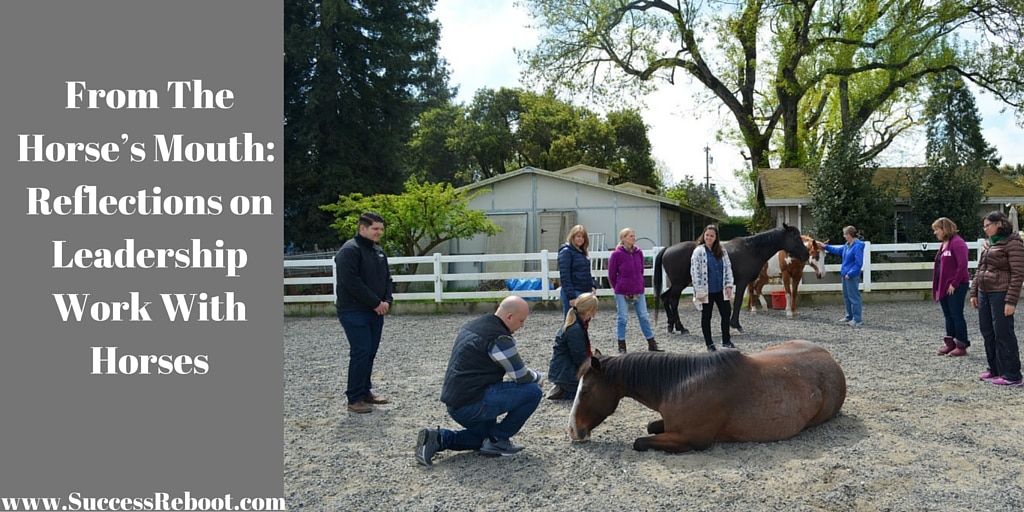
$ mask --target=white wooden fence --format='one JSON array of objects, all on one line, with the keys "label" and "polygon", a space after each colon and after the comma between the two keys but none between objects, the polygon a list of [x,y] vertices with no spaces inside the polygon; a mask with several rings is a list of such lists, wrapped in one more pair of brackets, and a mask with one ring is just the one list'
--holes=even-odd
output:
[{"label": "white wooden fence", "polygon": [[[516,291],[517,295],[545,300],[556,300],[559,292],[551,287],[552,280],[558,279],[557,254],[546,250],[536,253],[481,255],[444,255],[437,253],[429,256],[389,258],[389,263],[394,266],[419,263],[421,273],[409,275],[392,275],[395,282],[432,283],[431,291],[423,292],[395,293],[394,301],[429,300],[438,302],[474,299],[503,298],[509,294],[508,290],[494,291],[446,291],[447,283],[458,282],[540,278],[543,289]],[[936,251],[940,243],[866,244],[864,259],[862,290],[869,292],[875,290],[931,290],[931,271],[934,265],[933,260],[921,256],[921,251]],[[330,275],[317,277],[284,277],[284,285],[328,285],[332,291],[335,283],[333,258],[284,260],[285,274],[303,268],[328,269]],[[449,264],[499,262],[536,262],[523,267],[539,269],[535,271],[499,272],[446,273]],[[841,281],[818,283],[812,270],[808,268],[800,289],[805,292],[824,291],[841,291]],[[888,279],[873,279],[874,273],[891,272],[895,275],[913,275],[905,271],[929,271],[927,280],[913,281],[895,281]],[[284,303],[335,302],[334,293],[313,295],[284,295]],[[591,251],[591,259],[607,260],[612,251]],[[607,264],[601,264],[594,272],[594,278],[607,278]],[[883,253],[890,262],[871,262],[871,253]],[[662,247],[655,247],[644,254],[651,262]],[[830,264],[825,267],[829,275],[838,272],[840,264]],[[765,293],[780,290],[782,285],[770,284],[763,289]],[[598,296],[610,296],[614,293],[608,288],[599,288]],[[967,243],[970,251],[976,251],[982,240]],[[653,267],[645,268],[645,276],[653,276]],[[969,264],[972,270],[977,267],[977,255]],[[688,287],[682,293],[692,295],[692,288]],[[663,276],[663,286],[668,286],[669,280]],[[652,288],[648,287],[646,293],[653,294]],[[430,272],[423,273],[425,265]]]}]

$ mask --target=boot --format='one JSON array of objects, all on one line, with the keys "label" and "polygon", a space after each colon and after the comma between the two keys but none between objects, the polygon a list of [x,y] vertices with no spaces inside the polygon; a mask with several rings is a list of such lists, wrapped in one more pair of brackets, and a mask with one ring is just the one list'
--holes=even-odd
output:
[{"label": "boot", "polygon": [[949,352],[948,356],[967,356],[967,346],[964,342],[954,339],[955,348]]},{"label": "boot", "polygon": [[623,354],[621,353],[626,353],[627,349],[626,348],[626,341],[622,339],[618,339],[618,353]]},{"label": "boot", "polygon": [[943,340],[945,345],[937,351],[938,355],[945,355],[953,351],[956,347],[953,336],[945,336]]},{"label": "boot", "polygon": [[714,343],[707,343],[706,346],[708,352],[714,352],[718,350],[714,344]]},{"label": "boot", "polygon": [[648,344],[649,348],[649,351],[654,352],[662,352],[665,350],[660,349],[657,344],[657,343],[653,337],[647,339]]}]

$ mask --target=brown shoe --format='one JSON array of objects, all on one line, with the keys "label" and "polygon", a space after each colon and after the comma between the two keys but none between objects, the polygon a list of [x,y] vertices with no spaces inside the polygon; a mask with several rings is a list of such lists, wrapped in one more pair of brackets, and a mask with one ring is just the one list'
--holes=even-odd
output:
[{"label": "brown shoe", "polygon": [[362,414],[369,413],[373,411],[373,407],[364,401],[356,401],[358,402],[347,404],[347,410],[353,413]]},{"label": "brown shoe", "polygon": [[379,405],[391,403],[385,398],[376,396],[371,393],[364,397],[363,402],[370,404],[374,404]]}]

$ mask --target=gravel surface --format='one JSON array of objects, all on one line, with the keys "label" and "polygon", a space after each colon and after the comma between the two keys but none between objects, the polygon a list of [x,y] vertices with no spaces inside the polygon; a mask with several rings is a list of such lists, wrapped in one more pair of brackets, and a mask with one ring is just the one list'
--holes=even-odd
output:
[{"label": "gravel surface", "polygon": [[[724,510],[849,511],[972,510],[1024,510],[1024,388],[1000,388],[977,380],[986,365],[975,311],[966,307],[972,346],[966,358],[936,356],[944,330],[940,307],[933,302],[865,303],[864,327],[856,330],[835,321],[844,315],[842,305],[807,306],[792,320],[778,310],[740,316],[746,331],[733,341],[748,354],[791,339],[808,339],[824,345],[844,368],[849,392],[839,418],[775,443],[718,443],[705,451],[680,454],[634,451],[630,446],[657,414],[628,398],[594,433],[590,443],[571,443],[565,431],[570,403],[544,400],[515,440],[528,448],[515,456],[493,459],[470,452],[439,452],[431,468],[417,466],[412,454],[418,429],[425,427],[457,428],[438,399],[452,340],[460,325],[477,315],[388,316],[374,373],[375,391],[393,401],[366,415],[347,414],[343,393],[348,348],[337,318],[284,319],[284,491],[291,510]],[[546,373],[553,337],[560,323],[560,312],[537,310],[516,337],[527,365]],[[662,326],[655,327],[660,345],[672,352],[703,352],[698,312],[686,306],[682,320],[692,333],[668,335]],[[606,298],[590,329],[593,344],[608,354],[615,350],[615,305]],[[630,350],[646,348],[634,316],[628,327]]]}]

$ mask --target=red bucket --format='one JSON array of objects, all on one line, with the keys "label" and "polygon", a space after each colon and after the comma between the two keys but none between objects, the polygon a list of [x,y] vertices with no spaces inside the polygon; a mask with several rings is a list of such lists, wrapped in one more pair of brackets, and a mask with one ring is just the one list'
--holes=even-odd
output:
[{"label": "red bucket", "polygon": [[786,309],[786,295],[784,291],[776,291],[771,293],[772,304],[772,308],[778,310],[782,310]]}]

